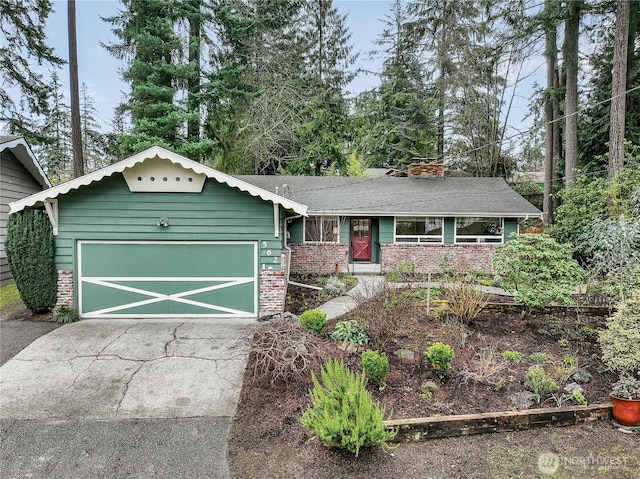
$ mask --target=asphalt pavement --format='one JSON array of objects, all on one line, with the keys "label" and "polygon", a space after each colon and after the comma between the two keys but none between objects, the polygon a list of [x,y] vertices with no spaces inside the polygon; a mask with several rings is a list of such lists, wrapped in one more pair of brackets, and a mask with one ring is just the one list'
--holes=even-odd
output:
[{"label": "asphalt pavement", "polygon": [[[44,329],[24,321],[1,321],[2,344],[19,353],[0,367],[0,475],[2,479],[23,478],[227,478],[229,474],[226,458],[228,432],[236,409],[246,362],[246,342],[241,339],[248,334],[247,324],[232,320],[209,319],[176,321],[110,320],[87,320],[63,326],[38,338],[23,349],[20,344]],[[11,353],[3,348],[3,359]]]}]

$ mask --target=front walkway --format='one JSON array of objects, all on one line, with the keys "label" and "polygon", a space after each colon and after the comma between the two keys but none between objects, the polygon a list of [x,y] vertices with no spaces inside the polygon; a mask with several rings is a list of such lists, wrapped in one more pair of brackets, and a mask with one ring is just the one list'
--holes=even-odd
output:
[{"label": "front walkway", "polygon": [[382,291],[385,279],[383,276],[371,275],[355,275],[358,282],[356,286],[346,293],[346,295],[335,298],[317,308],[325,312],[328,320],[333,319],[347,313],[355,308],[362,300],[370,298]]}]

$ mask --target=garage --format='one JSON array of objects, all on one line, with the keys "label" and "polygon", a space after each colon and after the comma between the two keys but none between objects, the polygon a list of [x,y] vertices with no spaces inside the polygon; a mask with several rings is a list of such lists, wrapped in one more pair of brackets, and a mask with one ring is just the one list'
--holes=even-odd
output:
[{"label": "garage", "polygon": [[152,318],[159,317],[253,317],[257,316],[258,284],[256,256],[257,244],[253,242],[203,242],[161,241],[117,242],[78,241],[79,285],[79,304],[81,316],[89,318],[94,317],[109,318],[128,317]]}]

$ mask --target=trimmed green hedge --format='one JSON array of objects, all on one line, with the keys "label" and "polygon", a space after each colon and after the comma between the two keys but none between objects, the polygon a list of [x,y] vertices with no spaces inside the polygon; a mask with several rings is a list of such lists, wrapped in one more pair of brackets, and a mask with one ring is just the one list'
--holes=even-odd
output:
[{"label": "trimmed green hedge", "polygon": [[8,262],[21,298],[25,305],[34,313],[48,312],[55,307],[57,299],[57,273],[54,256],[54,240],[49,220],[45,212],[32,209],[26,209],[8,216],[7,235],[5,246]]}]

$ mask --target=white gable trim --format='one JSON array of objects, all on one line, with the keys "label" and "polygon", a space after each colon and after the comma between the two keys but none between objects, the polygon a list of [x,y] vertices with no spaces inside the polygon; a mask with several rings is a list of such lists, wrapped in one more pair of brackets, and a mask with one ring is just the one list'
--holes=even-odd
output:
[{"label": "white gable trim", "polygon": [[50,188],[51,184],[49,180],[39,164],[34,154],[26,140],[22,137],[18,137],[5,142],[0,143],[0,151],[9,150],[15,155],[18,160],[27,170],[41,186],[43,188]]},{"label": "white gable trim", "polygon": [[34,206],[56,198],[71,191],[111,176],[143,162],[148,159],[157,157],[168,160],[185,168],[206,176],[219,182],[248,193],[254,196],[281,206],[300,215],[306,216],[307,206],[288,199],[206,166],[158,146],[154,146],[117,163],[75,179],[66,182],[20,200],[10,203],[10,213],[14,213],[22,210],[27,207]]}]

